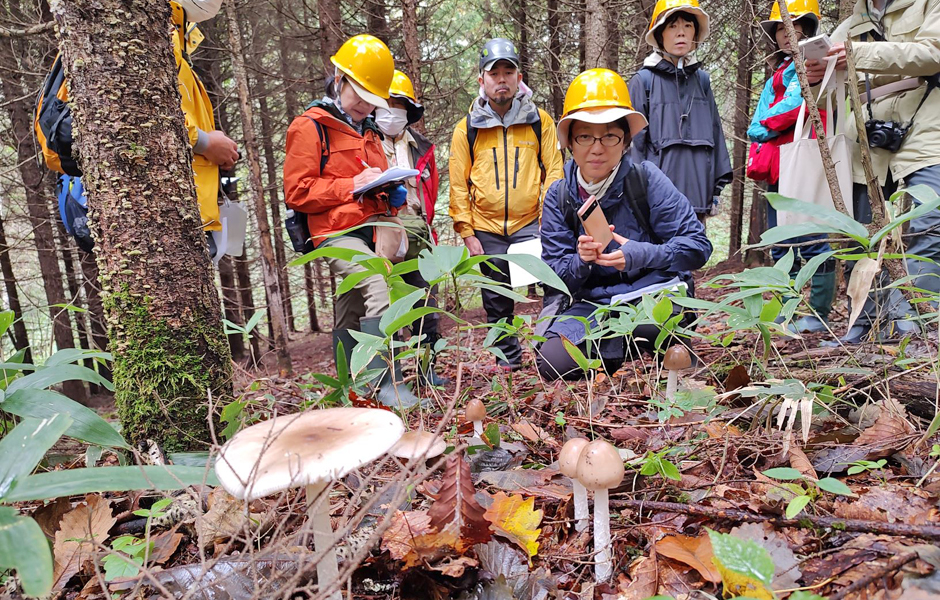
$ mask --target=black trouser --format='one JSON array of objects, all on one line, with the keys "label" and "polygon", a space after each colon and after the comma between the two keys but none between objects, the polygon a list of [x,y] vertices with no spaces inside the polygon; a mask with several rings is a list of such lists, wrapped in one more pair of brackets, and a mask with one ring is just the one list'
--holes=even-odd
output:
[{"label": "black trouser", "polygon": [[[439,327],[440,313],[431,313],[415,321],[411,325],[412,335],[424,334],[427,336],[424,343],[433,345],[439,337]],[[408,284],[420,289],[429,289],[429,284],[421,275],[418,270],[402,275],[402,279]],[[426,304],[420,301],[415,307],[427,306],[437,308],[438,304],[437,300],[438,286],[434,286],[431,290],[431,292]]]},{"label": "black trouser", "polygon": [[[542,378],[551,381],[561,378],[572,380],[583,379],[586,375],[564,347],[561,336],[549,333],[546,341],[540,345],[536,360],[537,367]],[[637,350],[641,352],[654,353],[654,344],[662,329],[658,325],[650,324],[636,326],[632,336],[624,340],[624,350],[623,355],[618,357],[608,356],[602,357],[603,369],[608,373],[614,373],[622,366],[628,356],[634,356]],[[578,346],[582,353],[590,357],[598,355],[597,351],[592,348],[590,352],[587,347],[587,342],[582,342]]]},{"label": "black trouser", "polygon": [[[529,240],[539,237],[538,221],[536,220],[511,235],[507,236],[486,232],[476,232],[475,235],[482,245],[484,253],[488,255],[505,254],[511,244]],[[495,323],[503,319],[511,321],[515,311],[515,304],[513,300],[490,290],[482,289],[481,292],[488,323]],[[499,365],[517,366],[522,364],[522,348],[517,338],[513,336],[506,336],[496,342],[495,346],[503,352],[508,362],[497,359]],[[509,264],[503,260],[490,260],[499,271],[490,267],[486,264],[481,264],[481,271],[483,275],[509,288]]]}]

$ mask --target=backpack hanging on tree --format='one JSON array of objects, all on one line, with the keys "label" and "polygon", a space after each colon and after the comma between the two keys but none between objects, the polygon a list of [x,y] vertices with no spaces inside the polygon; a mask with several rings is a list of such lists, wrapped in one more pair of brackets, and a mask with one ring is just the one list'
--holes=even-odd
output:
[{"label": "backpack hanging on tree", "polygon": [[68,102],[68,95],[65,83],[65,75],[60,54],[56,59],[37,98],[34,122],[34,130],[41,149],[46,166],[51,170],[68,175],[78,177],[82,174],[72,153],[73,140],[71,111]]},{"label": "backpack hanging on tree", "polygon": [[57,185],[57,194],[60,218],[68,234],[72,236],[81,250],[88,253],[92,252],[94,244],[88,223],[88,217],[87,198],[80,178],[64,174],[59,177]]}]

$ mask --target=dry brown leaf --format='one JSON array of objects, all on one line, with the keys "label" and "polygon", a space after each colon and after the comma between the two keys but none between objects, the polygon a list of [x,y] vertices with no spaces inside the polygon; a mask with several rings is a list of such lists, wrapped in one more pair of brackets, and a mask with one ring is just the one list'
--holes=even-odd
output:
[{"label": "dry brown leaf", "polygon": [[735,365],[729,372],[723,384],[724,391],[728,392],[748,386],[751,381],[746,365]]},{"label": "dry brown leaf", "polygon": [[460,552],[479,543],[486,543],[492,536],[488,521],[484,517],[484,510],[474,498],[476,492],[471,476],[470,466],[463,458],[462,454],[455,452],[448,457],[438,496],[428,512],[431,527],[441,533],[451,524],[455,525],[454,531],[458,532],[460,537]]},{"label": "dry brown leaf", "polygon": [[547,432],[539,426],[533,424],[526,420],[521,421],[510,425],[511,428],[526,439],[533,442],[541,442],[554,447],[558,447],[558,442]]},{"label": "dry brown leaf", "polygon": [[381,549],[389,551],[391,557],[396,560],[401,560],[413,550],[415,537],[430,534],[434,530],[430,525],[430,518],[425,511],[396,511],[389,528],[382,534]]},{"label": "dry brown leaf", "polygon": [[852,327],[859,316],[864,306],[875,277],[881,269],[880,256],[878,261],[866,256],[855,263],[847,288],[847,294],[851,300],[852,309],[847,325],[846,332]]},{"label": "dry brown leaf", "polygon": [[444,531],[433,532],[415,537],[412,541],[412,546],[408,554],[403,558],[405,570],[426,563],[435,563],[447,555],[461,554],[463,550],[459,549],[460,541],[455,524],[451,522]]},{"label": "dry brown leaf", "polygon": [[705,534],[698,537],[692,537],[681,535],[669,535],[657,541],[655,547],[657,553],[690,566],[700,573],[706,580],[715,583],[721,582],[721,576],[713,562],[714,556],[709,536]]},{"label": "dry brown leaf", "polygon": [[658,588],[658,561],[654,552],[650,557],[640,557],[631,564],[628,570],[630,577],[629,582],[619,581],[618,588],[621,600],[645,600],[650,597],[656,595]]},{"label": "dry brown leaf", "polygon": [[835,516],[848,519],[858,519],[891,523],[897,522],[915,525],[936,523],[938,519],[935,507],[925,493],[915,488],[890,485],[884,487],[875,487],[862,494],[856,499],[846,502],[840,500],[834,507]]},{"label": "dry brown leaf", "polygon": [[436,564],[432,566],[430,570],[439,572],[446,576],[454,578],[461,578],[467,568],[473,568],[479,565],[479,561],[467,556],[459,556],[457,557],[448,557]]},{"label": "dry brown leaf", "polygon": [[183,538],[181,533],[169,531],[150,536],[153,544],[153,549],[148,560],[158,564],[163,564],[173,556]]},{"label": "dry brown leaf", "polygon": [[732,536],[745,540],[750,540],[762,547],[771,555],[775,569],[772,586],[774,590],[781,590],[796,587],[796,582],[801,578],[801,572],[798,566],[800,564],[790,547],[788,540],[774,530],[773,526],[767,523],[748,523],[734,528],[729,532]]},{"label": "dry brown leaf", "polygon": [[791,444],[788,450],[788,455],[790,466],[797,470],[807,478],[815,481],[818,480],[818,476],[812,463],[800,447]]},{"label": "dry brown leaf", "polygon": [[733,425],[728,425],[727,423],[718,421],[711,421],[704,425],[704,428],[710,439],[723,439],[727,436],[734,437],[738,437],[742,435],[741,429]]},{"label": "dry brown leaf", "polygon": [[243,533],[266,527],[267,520],[265,513],[251,512],[245,514],[244,503],[228,494],[221,486],[210,492],[207,502],[209,509],[205,514],[197,517],[195,521],[195,529],[197,533],[197,538],[204,548],[208,548],[214,544],[220,544]]},{"label": "dry brown leaf", "polygon": [[54,554],[53,590],[61,590],[80,569],[85,562],[91,560],[97,545],[102,543],[107,539],[109,531],[116,521],[111,512],[110,503],[100,495],[88,494],[83,502],[62,517],[59,530],[55,533]]},{"label": "dry brown leaf", "polygon": [[899,415],[896,410],[882,410],[876,422],[870,427],[864,430],[853,443],[854,446],[863,446],[869,449],[867,459],[871,460],[887,457],[898,451],[902,450],[912,443],[913,429],[903,416]]},{"label": "dry brown leaf", "polygon": [[508,496],[502,492],[498,492],[493,498],[493,502],[484,515],[492,524],[491,526],[495,533],[502,536],[515,543],[525,551],[531,566],[531,558],[537,554],[539,545],[538,538],[541,532],[538,527],[543,516],[543,511],[534,509],[534,496],[526,499],[519,495]]},{"label": "dry brown leaf", "polygon": [[64,515],[71,510],[71,504],[68,497],[60,497],[33,512],[32,517],[39,525],[43,532],[49,540],[54,540],[55,532],[58,531],[61,520]]}]

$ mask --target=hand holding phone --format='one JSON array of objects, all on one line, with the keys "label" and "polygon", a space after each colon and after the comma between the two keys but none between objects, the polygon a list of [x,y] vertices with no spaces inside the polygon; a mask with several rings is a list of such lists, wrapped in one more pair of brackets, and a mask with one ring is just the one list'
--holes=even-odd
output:
[{"label": "hand holding phone", "polygon": [[579,209],[577,213],[587,235],[591,236],[594,242],[601,244],[597,252],[603,252],[614,238],[607,220],[600,205],[595,196],[590,196]]}]

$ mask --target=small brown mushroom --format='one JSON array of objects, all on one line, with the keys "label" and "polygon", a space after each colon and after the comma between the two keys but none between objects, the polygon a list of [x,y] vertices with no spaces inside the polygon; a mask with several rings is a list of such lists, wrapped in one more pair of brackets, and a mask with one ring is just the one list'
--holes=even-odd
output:
[{"label": "small brown mushroom", "polygon": [[465,420],[473,423],[474,431],[474,435],[477,437],[482,437],[484,431],[482,422],[486,416],[486,410],[482,401],[476,398],[474,398],[467,403],[465,410]]},{"label": "small brown mushroom", "polygon": [[562,474],[572,479],[573,483],[574,511],[576,522],[576,531],[582,531],[587,528],[589,514],[586,488],[577,478],[577,467],[581,452],[590,442],[584,438],[571,438],[564,445],[558,457],[559,467]]},{"label": "small brown mushroom", "polygon": [[668,371],[666,394],[667,399],[672,400],[678,388],[678,371],[692,367],[691,356],[687,348],[683,344],[678,344],[671,347],[666,351],[663,364],[664,368]]},{"label": "small brown mushroom", "polygon": [[398,458],[408,461],[416,459],[422,459],[428,462],[444,453],[447,445],[444,439],[432,432],[419,430],[405,432],[389,453]]},{"label": "small brown mushroom", "polygon": [[576,476],[587,489],[594,491],[594,521],[595,578],[598,583],[606,582],[610,579],[613,569],[611,556],[610,521],[608,495],[608,490],[617,486],[622,482],[625,470],[622,458],[616,448],[604,440],[598,439],[586,445],[580,454]]}]

